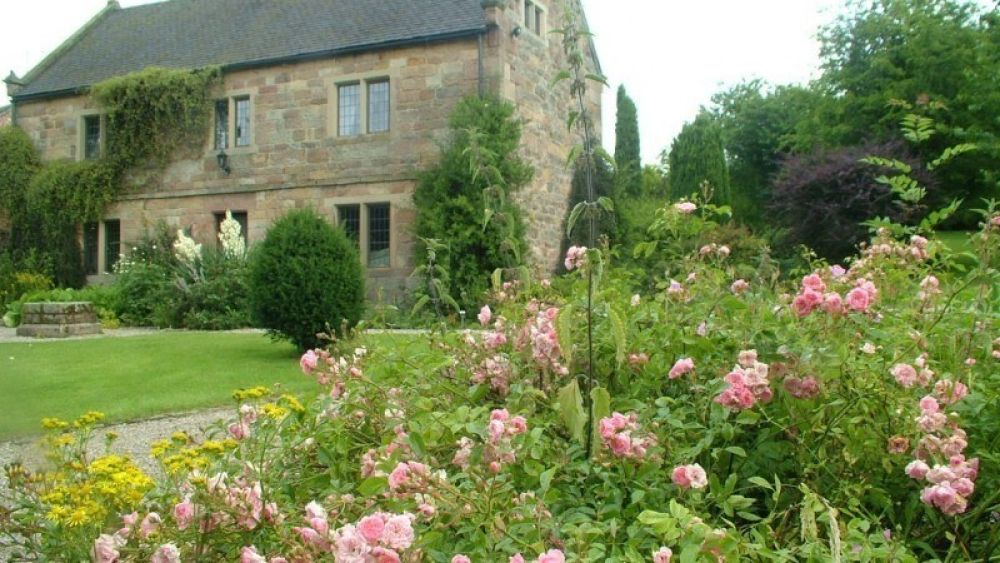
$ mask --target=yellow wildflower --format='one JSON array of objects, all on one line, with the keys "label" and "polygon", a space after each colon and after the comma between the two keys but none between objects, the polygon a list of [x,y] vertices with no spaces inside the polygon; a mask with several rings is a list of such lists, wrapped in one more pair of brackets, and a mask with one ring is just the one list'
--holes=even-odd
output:
[{"label": "yellow wildflower", "polygon": [[233,392],[232,397],[237,401],[244,401],[250,399],[259,399],[269,394],[269,389],[265,387],[259,386],[247,389],[239,389]]},{"label": "yellow wildflower", "polygon": [[59,430],[67,428],[70,425],[66,422],[57,418],[42,418],[41,424],[44,429],[55,430]]},{"label": "yellow wildflower", "polygon": [[273,403],[266,403],[261,408],[262,416],[277,420],[283,418],[288,415],[288,410]]}]

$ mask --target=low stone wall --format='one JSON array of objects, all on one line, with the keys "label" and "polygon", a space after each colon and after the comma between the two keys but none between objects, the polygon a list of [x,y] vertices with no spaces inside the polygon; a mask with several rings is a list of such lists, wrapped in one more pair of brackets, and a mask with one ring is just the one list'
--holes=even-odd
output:
[{"label": "low stone wall", "polygon": [[27,303],[22,306],[22,321],[16,332],[18,336],[46,338],[64,338],[74,336],[101,334],[101,328],[92,304],[87,302],[73,302],[69,303]]}]

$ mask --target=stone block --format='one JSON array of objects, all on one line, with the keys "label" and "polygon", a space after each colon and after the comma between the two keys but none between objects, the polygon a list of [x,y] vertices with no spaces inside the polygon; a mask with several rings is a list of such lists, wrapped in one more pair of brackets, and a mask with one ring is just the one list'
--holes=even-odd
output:
[{"label": "stone block", "polygon": [[92,324],[66,325],[30,324],[23,324],[16,329],[16,334],[23,337],[46,338],[65,338],[73,336],[80,336],[101,334],[101,328],[100,324]]}]

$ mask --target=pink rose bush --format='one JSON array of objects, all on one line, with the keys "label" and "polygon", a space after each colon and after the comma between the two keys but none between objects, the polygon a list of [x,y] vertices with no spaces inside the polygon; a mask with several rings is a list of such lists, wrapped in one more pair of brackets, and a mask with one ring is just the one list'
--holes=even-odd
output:
[{"label": "pink rose bush", "polygon": [[768,377],[769,373],[769,366],[757,360],[756,350],[746,350],[740,353],[740,362],[725,377],[726,388],[715,398],[715,402],[733,410],[741,410],[750,409],[759,402],[769,402],[773,396]]},{"label": "pink rose bush", "polygon": [[[101,433],[89,422],[45,421],[50,470],[10,465],[0,500],[0,531],[12,550],[55,561],[235,561],[261,563],[449,561],[531,563],[601,560],[672,562],[683,556],[708,561],[781,560],[806,554],[817,560],[879,561],[984,557],[992,535],[990,493],[999,487],[990,440],[998,421],[994,357],[1000,356],[988,253],[999,246],[983,246],[974,279],[940,266],[952,263],[946,248],[909,230],[882,231],[857,256],[832,266],[816,259],[789,282],[771,261],[745,258],[754,246],[752,234],[712,227],[713,204],[699,200],[690,214],[668,203],[657,217],[666,227],[648,253],[655,269],[618,268],[630,252],[572,248],[566,268],[595,267],[591,332],[587,328],[587,277],[575,273],[548,283],[501,279],[478,310],[476,329],[413,335],[353,335],[299,357],[302,378],[320,387],[303,397],[267,387],[237,390],[229,419],[159,441],[151,447],[158,473],[149,476],[116,454],[96,458],[86,440]],[[986,243],[1000,241],[1000,230],[988,225]]]},{"label": "pink rose bush", "polygon": [[599,431],[604,447],[616,457],[626,459],[641,460],[645,459],[650,448],[656,446],[656,440],[653,435],[642,431],[637,421],[637,416],[634,412],[626,415],[616,412],[609,417],[602,418],[599,422]]},{"label": "pink rose bush", "polygon": [[808,275],[802,279],[799,291],[792,301],[792,308],[798,317],[807,317],[816,310],[820,310],[834,317],[850,313],[867,313],[872,306],[878,295],[878,291],[873,282],[863,277],[855,279],[853,288],[848,290],[842,295],[836,291],[831,291],[827,283],[842,283],[852,277],[852,271],[844,271],[840,273],[842,269],[836,271],[839,275],[834,276],[835,270],[829,270],[830,279],[825,281],[818,271]]}]

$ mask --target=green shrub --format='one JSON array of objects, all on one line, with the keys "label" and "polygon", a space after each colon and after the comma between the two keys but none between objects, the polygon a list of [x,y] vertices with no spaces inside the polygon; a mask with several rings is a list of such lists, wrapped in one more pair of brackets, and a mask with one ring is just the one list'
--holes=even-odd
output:
[{"label": "green shrub", "polygon": [[193,279],[189,276],[179,278],[173,285],[172,314],[173,320],[172,325],[197,330],[228,330],[249,327],[251,323],[246,275],[246,264],[242,257],[236,258],[228,257],[219,249],[211,248],[204,251],[197,274]]},{"label": "green shrub", "polygon": [[252,252],[249,267],[248,285],[252,313],[258,324],[274,336],[290,340],[303,350],[319,346],[321,342],[317,334],[326,331],[328,325],[335,328],[343,322],[350,328],[360,320],[364,306],[364,279],[359,257],[354,245],[341,230],[335,228],[313,210],[295,210],[273,223],[265,238]]},{"label": "green shrub", "polygon": [[[417,212],[415,231],[420,238],[440,241],[447,248],[437,254],[437,262],[451,274],[451,296],[462,306],[471,310],[489,287],[490,276],[497,268],[512,268],[521,265],[525,246],[521,213],[510,195],[531,180],[534,171],[518,154],[522,129],[521,122],[514,117],[515,109],[511,103],[489,98],[471,97],[462,101],[451,116],[452,139],[442,152],[440,162],[422,175],[414,195]],[[420,264],[426,264],[426,253],[418,253]],[[483,226],[487,207],[491,212],[490,220]]]}]

